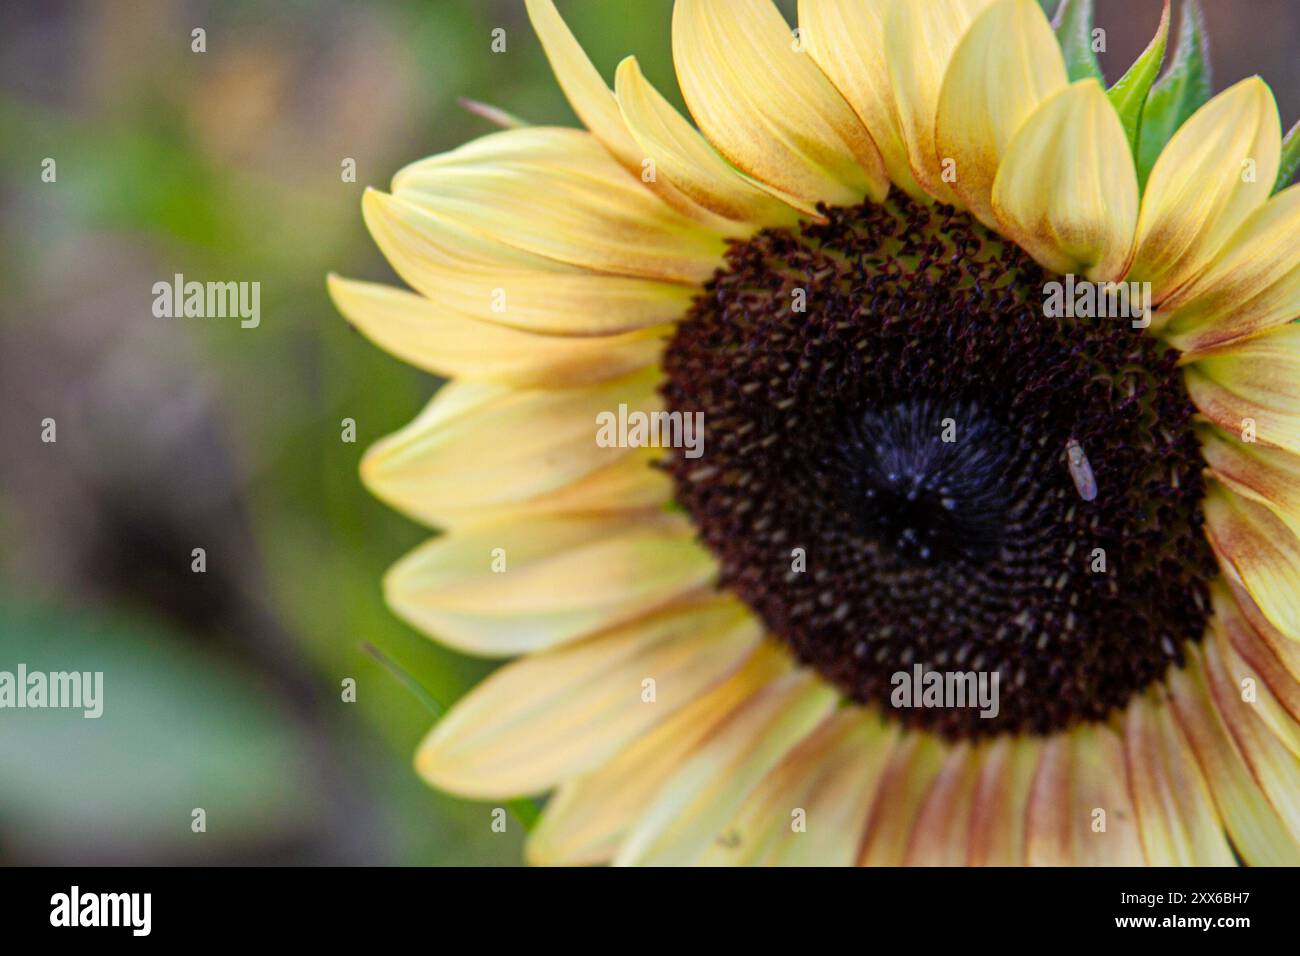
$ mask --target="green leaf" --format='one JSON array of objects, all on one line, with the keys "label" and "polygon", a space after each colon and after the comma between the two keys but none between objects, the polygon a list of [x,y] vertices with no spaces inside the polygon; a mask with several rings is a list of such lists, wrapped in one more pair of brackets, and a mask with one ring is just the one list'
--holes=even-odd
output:
[{"label": "green leaf", "polygon": [[1144,187],[1158,156],[1180,126],[1202,105],[1210,98],[1211,83],[1207,36],[1204,24],[1204,16],[1198,0],[1184,0],[1176,51],[1167,72],[1152,88],[1143,114],[1138,143],[1138,172],[1140,184]]},{"label": "green leaf", "polygon": [[1170,20],[1170,0],[1164,0],[1162,15],[1156,34],[1145,50],[1108,92],[1108,97],[1118,113],[1135,156],[1137,152],[1142,116],[1150,91],[1163,63],[1167,45]]},{"label": "green leaf", "polygon": [[1274,192],[1279,191],[1289,185],[1300,165],[1300,121],[1288,131],[1283,141],[1278,177],[1274,187]]},{"label": "green leaf", "polygon": [[1091,77],[1103,82],[1103,74],[1092,46],[1092,33],[1095,20],[1093,0],[1063,0],[1057,10],[1053,25],[1065,59],[1069,80],[1073,82]]},{"label": "green leaf", "polygon": [[[5,710],[0,715],[0,815],[37,854],[54,847],[86,857],[125,849],[135,853],[193,857],[239,844],[278,843],[319,827],[324,806],[310,791],[310,745],[276,691],[242,667],[189,643],[151,622],[97,612],[64,610],[26,602],[0,589],[0,669],[14,674],[21,663],[30,672],[101,672],[102,714],[88,719],[82,709]],[[191,830],[193,808],[204,808],[212,835],[204,839]]]}]

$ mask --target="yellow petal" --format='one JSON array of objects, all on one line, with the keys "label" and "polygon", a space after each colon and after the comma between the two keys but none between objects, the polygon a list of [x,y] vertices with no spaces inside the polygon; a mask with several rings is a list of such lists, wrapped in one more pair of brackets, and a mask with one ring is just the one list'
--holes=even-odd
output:
[{"label": "yellow petal", "polygon": [[957,47],[941,88],[937,117],[937,155],[955,160],[955,179],[948,185],[973,214],[992,229],[998,228],[992,205],[992,191],[998,168],[1012,138],[1027,117],[1048,96],[1067,85],[1068,79],[1061,51],[1051,27],[1036,0],[999,0],[979,14]]},{"label": "yellow petal", "polygon": [[[1239,752],[1249,767],[1260,790],[1289,834],[1287,850],[1293,859],[1300,860],[1300,802],[1294,798],[1300,793],[1300,759],[1296,752],[1300,745],[1296,738],[1296,727],[1255,673],[1233,652],[1229,644],[1220,639],[1205,644],[1202,656],[1206,681],[1212,699]],[[1245,680],[1252,680],[1255,699],[1249,702],[1243,699],[1246,692],[1243,686]],[[1282,739],[1271,725],[1280,721],[1288,725],[1285,730],[1289,739]],[[1271,709],[1272,720],[1263,715]]]},{"label": "yellow petal", "polygon": [[1173,136],[1154,165],[1144,193],[1137,231],[1137,248],[1129,279],[1152,282],[1154,301],[1160,302],[1204,269],[1246,218],[1267,201],[1277,175],[1281,144],[1281,127],[1272,93],[1259,77],[1250,77],[1221,92],[1193,114]]},{"label": "yellow petal", "polygon": [[1192,645],[1188,650],[1187,668],[1172,670],[1167,681],[1181,730],[1194,751],[1233,845],[1247,863],[1253,865],[1300,865],[1300,856],[1290,834],[1263,792],[1250,767],[1239,750],[1208,690],[1200,648]]},{"label": "yellow petal", "polygon": [[640,150],[624,125],[614,96],[557,11],[552,0],[525,0],[528,15],[558,82],[572,108],[582,122],[627,169],[639,169]]},{"label": "yellow petal", "polygon": [[935,132],[941,88],[952,56],[960,40],[975,18],[992,0],[932,0],[922,3],[893,1],[888,6],[885,18],[890,81],[912,171],[918,183],[932,196],[944,202],[956,203],[958,199],[943,177],[944,170],[935,139]]},{"label": "yellow petal", "polygon": [[660,375],[656,369],[649,369],[590,386],[561,389],[517,389],[458,381],[443,388],[413,422],[368,449],[360,470],[365,484],[378,498],[431,524],[442,511],[508,505],[556,491],[611,464],[632,450],[625,447],[604,447],[597,440],[600,415],[618,415],[622,407],[641,412],[657,411],[662,403],[655,391]]},{"label": "yellow petal", "polygon": [[1211,481],[1204,503],[1207,534],[1226,570],[1234,574],[1268,620],[1279,630],[1295,640],[1300,640],[1300,540],[1264,506],[1234,493],[1219,483]]},{"label": "yellow petal", "polygon": [[1155,866],[1234,866],[1234,856],[1227,842],[1208,785],[1191,748],[1178,729],[1171,707],[1156,692],[1134,699],[1126,712],[1124,729],[1125,749],[1141,841],[1148,863]]},{"label": "yellow petal", "polygon": [[1138,205],[1137,180],[1129,145],[1120,120],[1099,84],[1090,78],[1068,86],[1043,101],[1011,138],[993,185],[992,206],[1002,230],[1046,268],[1058,273],[1081,273],[1095,281],[1112,281],[1122,276],[1131,252]]},{"label": "yellow petal", "polygon": [[610,862],[629,829],[690,752],[743,703],[790,668],[789,656],[769,641],[761,645],[735,674],[668,718],[602,766],[561,786],[548,802],[541,819],[530,833],[525,848],[529,862],[540,865],[571,865]]},{"label": "yellow petal", "polygon": [[697,862],[716,838],[726,838],[723,827],[762,778],[833,709],[837,694],[814,673],[802,669],[778,679],[742,705],[686,759],[634,825],[614,861],[620,865],[682,865]]},{"label": "yellow petal", "polygon": [[602,334],[642,328],[677,320],[685,314],[696,291],[692,286],[637,278],[599,274],[519,250],[376,190],[366,190],[362,205],[367,228],[398,274],[427,298],[473,318],[529,330],[567,334]]},{"label": "yellow petal", "polygon": [[1026,806],[1026,863],[1030,865],[1074,865],[1074,825],[1070,818],[1072,802],[1070,794],[1071,762],[1070,738],[1063,732],[1045,740]]},{"label": "yellow petal", "polygon": [[978,866],[1019,866],[1025,862],[1025,826],[1028,798],[1040,757],[1041,740],[1033,737],[998,737],[989,745],[983,756],[979,779],[973,796],[970,817],[968,864]]},{"label": "yellow petal", "polygon": [[[1262,659],[1265,653],[1284,669],[1286,677],[1292,684],[1300,686],[1300,643],[1284,635],[1271,624],[1241,585],[1230,578],[1221,578],[1221,582],[1231,594],[1236,612],[1250,626],[1246,629],[1254,637],[1250,643],[1239,639],[1237,631],[1229,629],[1228,633],[1238,651],[1258,669],[1269,675],[1276,674],[1276,667]],[[1275,688],[1275,693],[1290,701],[1293,693]]]},{"label": "yellow petal", "polygon": [[667,179],[698,204],[722,216],[757,226],[790,226],[799,219],[795,209],[747,180],[718,155],[708,143],[643,76],[634,57],[629,57],[621,63],[616,75],[617,98],[626,124],[647,158],[653,161],[656,174]]},{"label": "yellow petal", "polygon": [[1300,649],[1295,642],[1283,641],[1285,654],[1276,653],[1247,617],[1228,587],[1220,580],[1211,585],[1214,604],[1213,636],[1220,644],[1220,656],[1232,682],[1244,696],[1246,689],[1244,682],[1248,679],[1251,685],[1253,709],[1293,754],[1300,755],[1300,684],[1291,670],[1300,656]]},{"label": "yellow petal", "polygon": [[1258,443],[1245,443],[1213,426],[1203,426],[1200,430],[1203,454],[1215,477],[1238,494],[1267,507],[1296,535],[1300,537],[1300,458],[1290,452],[1264,446]]},{"label": "yellow petal", "polygon": [[617,164],[590,134],[572,129],[529,127],[493,133],[459,149],[406,167],[393,178],[394,197],[526,252],[600,272],[692,283],[702,282],[719,266],[726,245],[722,236],[681,215],[645,189],[640,181]]},{"label": "yellow petal", "polygon": [[1236,340],[1266,331],[1300,316],[1300,184],[1280,192],[1250,215],[1207,269],[1162,305],[1155,318],[1158,323],[1166,316],[1163,334],[1176,347],[1184,351],[1207,351]]},{"label": "yellow petal", "polygon": [[910,866],[962,866],[967,861],[973,799],[979,778],[982,751],[962,740],[951,749],[920,809],[912,833],[905,862]]},{"label": "yellow petal", "polygon": [[700,129],[729,161],[750,176],[803,203],[856,204],[867,194],[879,202],[888,191],[888,181],[880,155],[861,121],[810,57],[796,50],[793,34],[770,0],[730,0],[725,4],[706,0],[677,0],[673,14],[673,52],[682,94]]},{"label": "yellow petal", "polygon": [[938,738],[927,734],[908,732],[901,736],[878,785],[859,859],[860,865],[879,866],[899,866],[904,862],[915,823],[931,786],[941,769],[950,746]]},{"label": "yellow petal", "polygon": [[670,515],[630,517],[546,516],[523,523],[511,520],[453,531],[422,546],[398,562],[385,577],[385,594],[391,608],[409,623],[447,645],[471,654],[490,657],[511,656],[571,642],[665,605],[707,585],[716,574],[713,559],[693,541],[694,530],[684,519]]},{"label": "yellow petal", "polygon": [[1190,397],[1205,416],[1231,434],[1243,435],[1252,430],[1258,443],[1300,453],[1300,326],[1288,325],[1265,334],[1231,344],[1220,351],[1196,359],[1186,369],[1185,380]]},{"label": "yellow petal", "polygon": [[[558,13],[552,0],[526,0],[528,14],[558,81],[575,113],[617,162],[634,176],[642,177],[645,154],[625,125],[614,96]],[[721,218],[700,207],[678,191],[670,181],[652,178],[641,180],[647,188],[680,212],[713,228],[725,231],[729,228]]]},{"label": "yellow petal", "polygon": [[524,331],[475,319],[414,293],[382,284],[348,280],[332,275],[327,279],[330,296],[341,313],[372,342],[399,358],[442,377],[498,381],[518,386],[553,386],[582,385],[627,374],[656,362],[672,326],[661,326],[609,336],[555,336]]},{"label": "yellow petal", "polygon": [[897,729],[857,707],[845,707],[830,716],[796,748],[754,790],[701,859],[702,865],[852,866],[880,774],[892,748]]},{"label": "yellow petal", "polygon": [[868,130],[881,155],[889,177],[899,188],[918,199],[928,198],[913,176],[890,81],[887,52],[888,46],[885,22],[888,0],[798,0],[798,19],[803,46],[850,104]]},{"label": "yellow petal", "polygon": [[[417,751],[416,766],[423,779],[440,788],[470,797],[509,797],[542,792],[601,763],[733,672],[763,637],[763,627],[741,602],[727,596],[684,602],[573,645],[525,657],[498,670],[454,706],[436,725]],[[647,701],[645,681],[653,681],[653,697]]]},{"label": "yellow petal", "polygon": [[1089,724],[1055,735],[1045,743],[1027,806],[1026,861],[1029,865],[1142,865],[1145,861],[1136,825],[1136,816],[1129,789],[1122,740],[1107,726]]},{"label": "yellow petal", "polygon": [[672,479],[658,464],[662,457],[662,449],[647,448],[634,450],[610,464],[599,468],[569,484],[538,494],[516,500],[486,504],[456,500],[435,508],[423,503],[415,516],[433,527],[454,528],[509,519],[517,521],[540,515],[596,515],[610,513],[630,513],[661,509],[673,499]]}]

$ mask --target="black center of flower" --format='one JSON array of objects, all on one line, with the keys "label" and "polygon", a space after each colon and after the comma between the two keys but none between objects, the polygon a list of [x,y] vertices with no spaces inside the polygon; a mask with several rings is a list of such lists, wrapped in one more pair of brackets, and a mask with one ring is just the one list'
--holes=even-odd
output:
[{"label": "black center of flower", "polygon": [[[1213,560],[1201,528],[1202,465],[1176,355],[1126,318],[1067,318],[1045,311],[1048,276],[1021,251],[950,207],[922,207],[894,193],[886,204],[824,210],[828,222],[762,233],[731,248],[726,267],[709,282],[666,350],[664,395],[671,410],[704,413],[704,458],[668,457],[677,497],[720,563],[722,584],[742,597],[798,657],[859,702],[873,704],[909,725],[969,738],[1004,731],[1050,732],[1084,720],[1099,720],[1160,677],[1205,628]],[[970,675],[998,700],[994,709],[951,694]],[[922,695],[936,671],[947,696]]]},{"label": "black center of flower", "polygon": [[[996,557],[1012,501],[1006,482],[1011,471],[1014,443],[1004,426],[971,403],[946,408],[924,399],[909,399],[878,410],[872,408],[844,422],[844,437],[824,463],[824,471],[841,498],[841,505],[862,535],[889,544],[899,557],[912,563],[934,563],[963,557],[977,561]],[[958,441],[958,421],[967,433]]]}]

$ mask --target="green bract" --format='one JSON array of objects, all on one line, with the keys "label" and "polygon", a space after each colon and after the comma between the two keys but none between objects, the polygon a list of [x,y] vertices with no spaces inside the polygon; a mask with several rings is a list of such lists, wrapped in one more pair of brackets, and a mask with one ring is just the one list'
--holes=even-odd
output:
[{"label": "green bract", "polygon": [[1069,78],[1071,82],[1089,78],[1105,81],[1092,45],[1095,16],[1093,0],[1062,0],[1052,22],[1063,52]]},{"label": "green bract", "polygon": [[[1140,186],[1144,186],[1157,158],[1179,127],[1210,98],[1211,84],[1207,37],[1199,0],[1184,0],[1176,48],[1167,72],[1156,82],[1168,47],[1169,3],[1165,7],[1155,38],[1107,93],[1126,131],[1135,158]],[[1094,48],[1094,0],[1061,0],[1052,19],[1071,82],[1090,77],[1105,81]],[[1289,180],[1300,160],[1300,142],[1292,131],[1284,151],[1278,188]]]},{"label": "green bract", "polygon": [[1136,152],[1139,183],[1144,186],[1158,156],[1176,131],[1211,96],[1211,82],[1207,39],[1202,11],[1198,0],[1184,0],[1177,45],[1170,67],[1150,91],[1142,117]]},{"label": "green bract", "polygon": [[1274,188],[1274,192],[1281,190],[1289,184],[1300,164],[1300,121],[1286,134],[1283,141],[1278,176]]},{"label": "green bract", "polygon": [[1126,72],[1107,93],[1120,118],[1131,146],[1136,156],[1139,146],[1139,136],[1145,107],[1152,87],[1163,63],[1167,45],[1170,15],[1169,0],[1165,0],[1161,20],[1155,36],[1144,51]]}]

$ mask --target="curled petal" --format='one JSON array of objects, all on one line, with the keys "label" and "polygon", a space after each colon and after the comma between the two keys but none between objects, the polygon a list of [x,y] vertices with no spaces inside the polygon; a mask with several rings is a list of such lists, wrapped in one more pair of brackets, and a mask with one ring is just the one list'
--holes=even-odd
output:
[{"label": "curled petal", "polygon": [[1162,304],[1155,320],[1162,324],[1163,334],[1176,347],[1186,352],[1204,352],[1264,332],[1300,316],[1300,184],[1281,192],[1251,214],[1205,271]]},{"label": "curled petal", "polygon": [[1300,454],[1300,325],[1287,325],[1268,333],[1232,344],[1209,355],[1188,356],[1185,380],[1190,397],[1204,415],[1229,433],[1248,436],[1247,440]]},{"label": "curled petal", "polygon": [[1131,251],[1138,204],[1138,186],[1132,158],[1120,120],[1099,84],[1090,78],[1068,86],[1043,101],[1014,134],[993,184],[992,207],[1002,230],[1045,267],[1059,273],[1081,273],[1096,281],[1114,280],[1124,273]]},{"label": "curled petal", "polygon": [[746,179],[715,152],[709,144],[642,75],[634,57],[628,57],[619,67],[616,78],[618,101],[626,123],[647,157],[653,160],[657,174],[666,177],[694,201],[722,216],[756,226],[791,225],[797,218],[796,209]]},{"label": "curled petal", "polygon": [[892,0],[887,7],[885,22],[888,45],[887,60],[895,103],[913,175],[928,194],[943,202],[956,202],[957,198],[944,178],[944,165],[935,138],[941,89],[954,51],[972,22],[992,0],[930,0],[920,3]]},{"label": "curled petal", "polygon": [[857,204],[865,194],[880,202],[890,186],[878,151],[856,114],[810,57],[796,50],[791,31],[770,0],[677,0],[673,14],[673,48],[680,86],[689,109],[707,137],[731,163],[755,179],[803,203]]},{"label": "curled petal", "polygon": [[890,179],[903,191],[918,199],[928,198],[913,176],[890,81],[885,18],[891,0],[798,0],[798,18],[803,44],[809,53],[848,101],[867,128],[880,152]]},{"label": "curled petal", "polygon": [[937,120],[938,156],[955,160],[955,178],[949,186],[972,213],[991,228],[998,228],[992,205],[992,191],[998,168],[1011,140],[1024,121],[1043,100],[1068,84],[1067,74],[1060,48],[1040,6],[1033,0],[1001,0],[980,13],[956,49],[941,89]]},{"label": "curled petal", "polygon": [[1204,270],[1248,216],[1267,201],[1276,178],[1281,148],[1281,127],[1272,93],[1261,79],[1253,76],[1234,85],[1207,102],[1181,126],[1157,159],[1144,193],[1137,229],[1137,244],[1130,279],[1152,282],[1154,299],[1158,304]]}]

